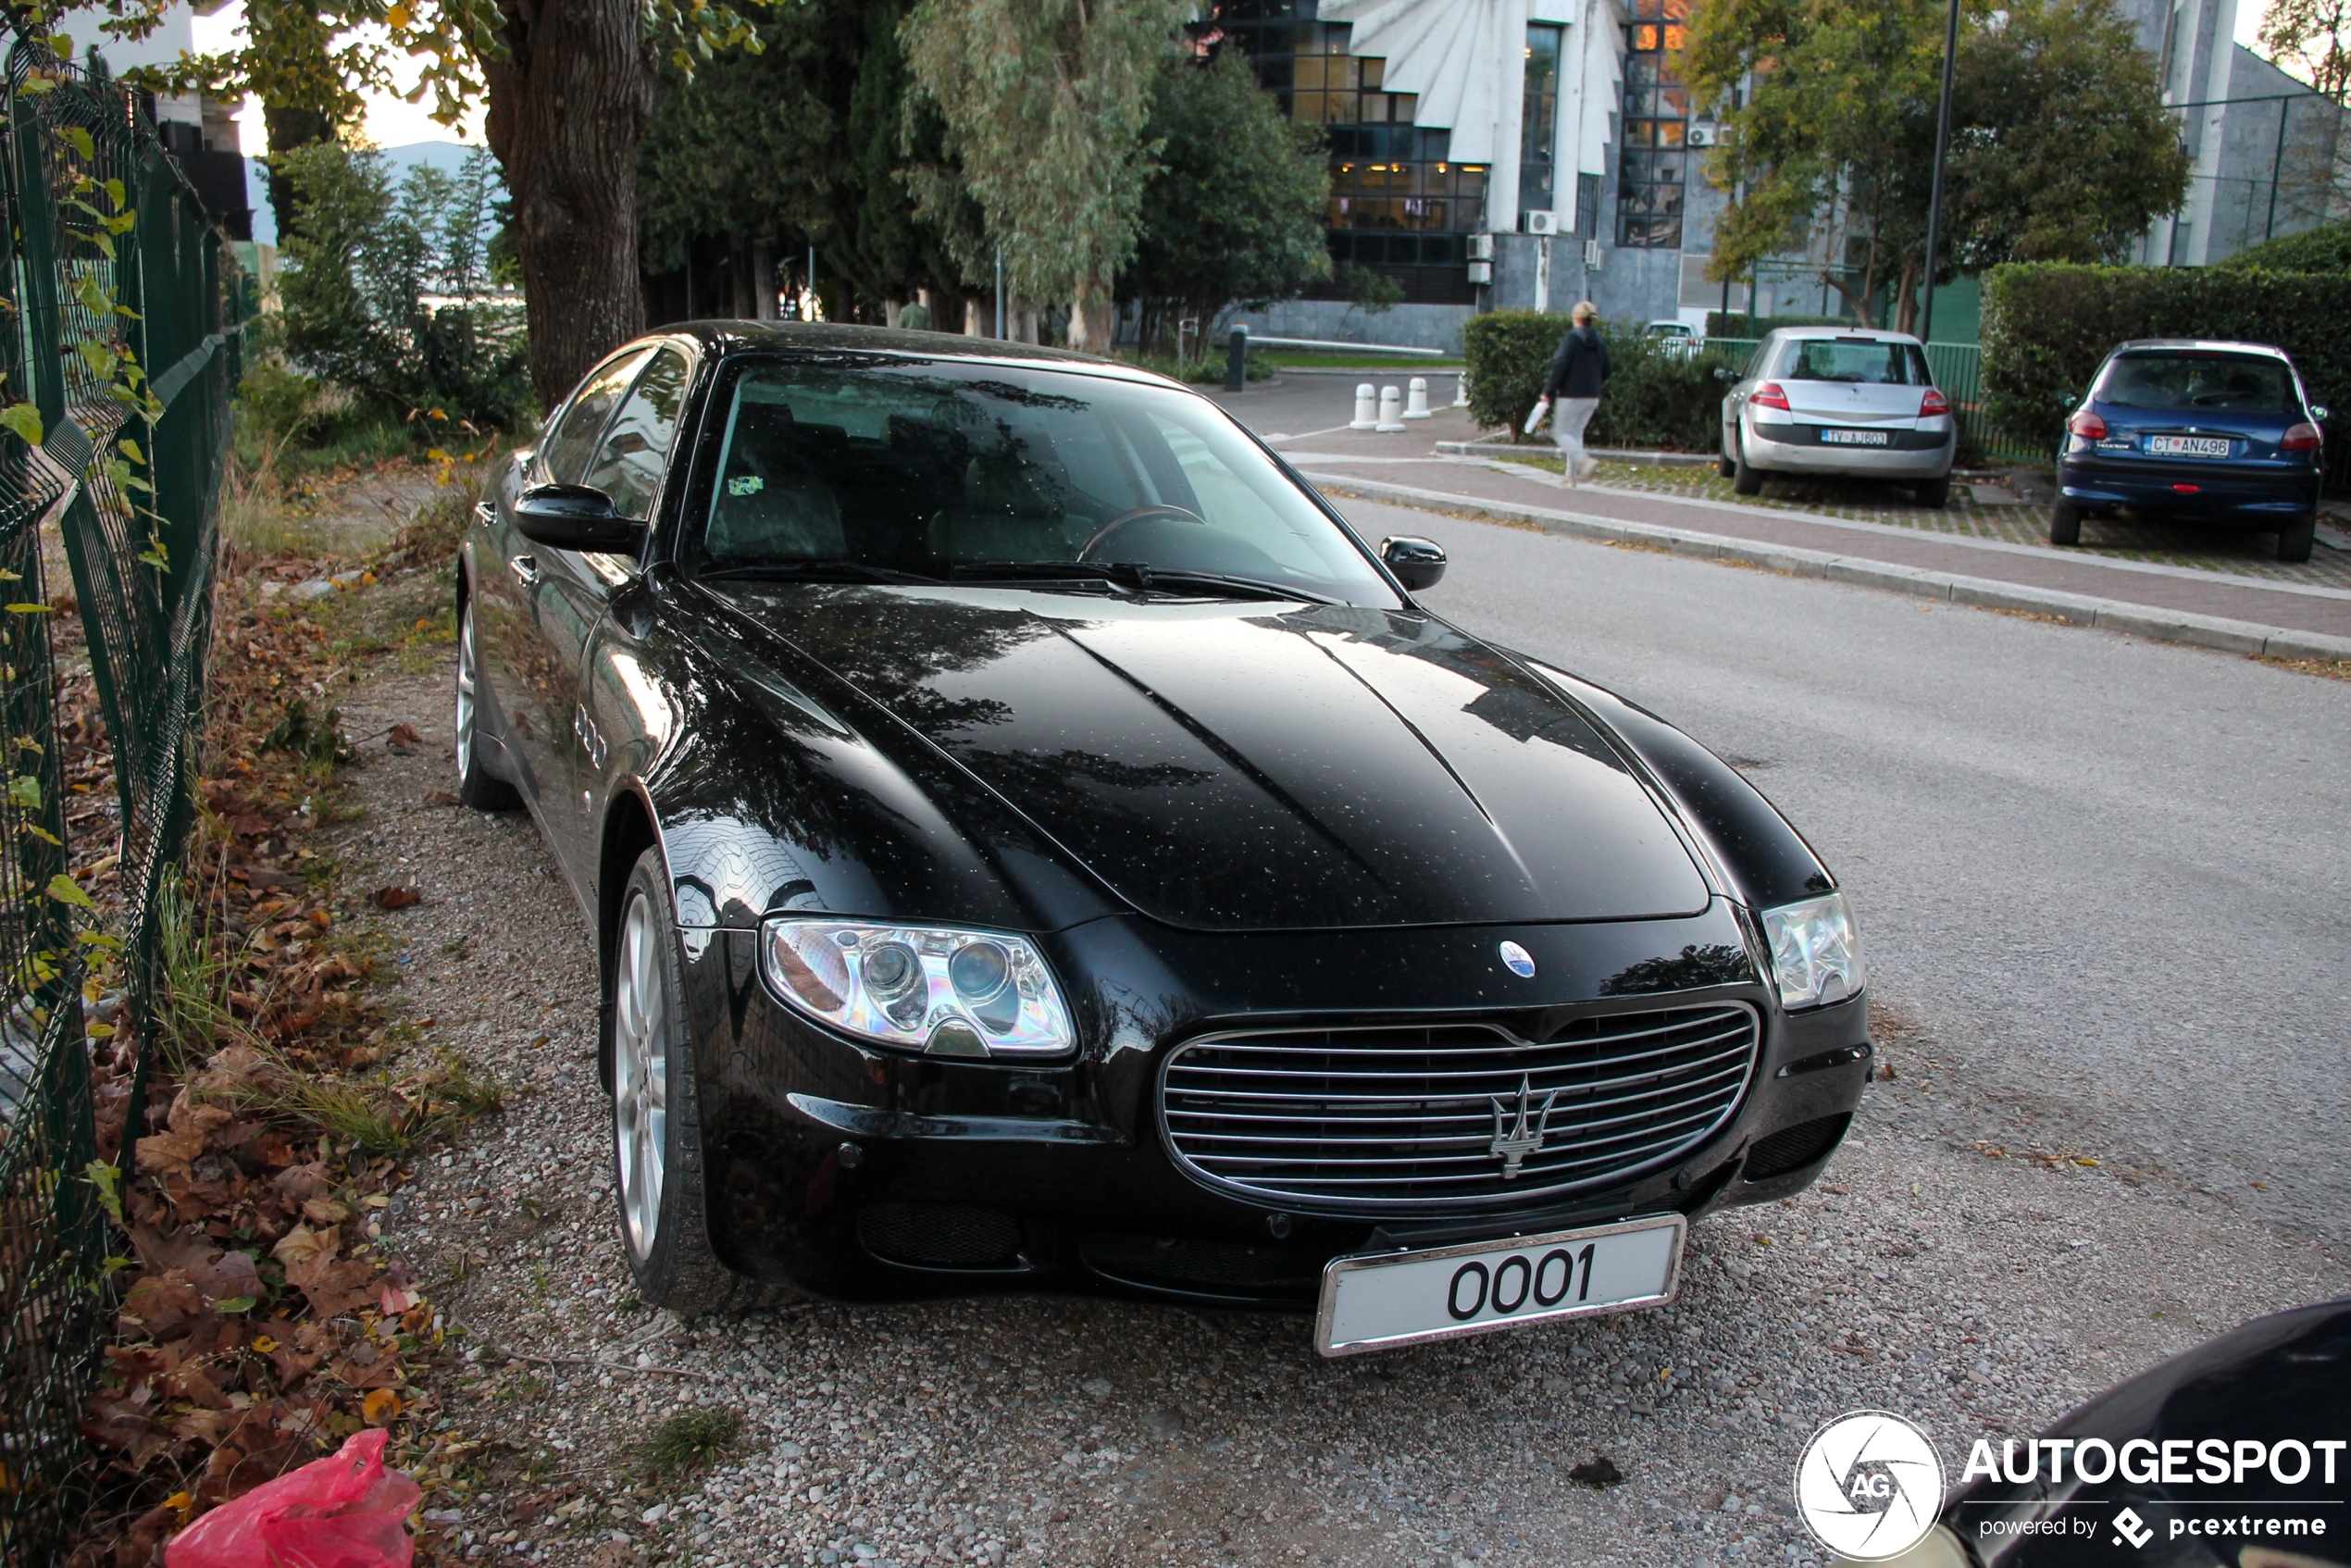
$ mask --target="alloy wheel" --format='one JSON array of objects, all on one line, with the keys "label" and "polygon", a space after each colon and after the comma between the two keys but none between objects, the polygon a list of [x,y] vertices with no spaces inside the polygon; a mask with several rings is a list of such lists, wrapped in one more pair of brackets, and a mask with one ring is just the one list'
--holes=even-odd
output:
[{"label": "alloy wheel", "polygon": [[470,777],[476,765],[473,752],[477,707],[477,691],[479,663],[473,608],[469,599],[460,612],[458,633],[458,655],[454,704],[454,729],[457,769],[461,779]]},{"label": "alloy wheel", "polygon": [[663,937],[649,899],[640,893],[632,899],[623,919],[615,963],[614,1029],[615,1130],[622,1215],[632,1254],[641,1259],[650,1256],[658,1235],[665,1169],[666,1103],[666,1046],[669,1026],[666,974],[658,944]]}]

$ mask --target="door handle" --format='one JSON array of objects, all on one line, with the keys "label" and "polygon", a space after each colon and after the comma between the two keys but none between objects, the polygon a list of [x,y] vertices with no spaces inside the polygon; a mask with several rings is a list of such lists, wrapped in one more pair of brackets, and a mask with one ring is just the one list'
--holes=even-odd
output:
[{"label": "door handle", "polygon": [[507,563],[510,573],[525,587],[534,587],[540,580],[540,574],[537,568],[535,555],[523,554],[511,557]]}]

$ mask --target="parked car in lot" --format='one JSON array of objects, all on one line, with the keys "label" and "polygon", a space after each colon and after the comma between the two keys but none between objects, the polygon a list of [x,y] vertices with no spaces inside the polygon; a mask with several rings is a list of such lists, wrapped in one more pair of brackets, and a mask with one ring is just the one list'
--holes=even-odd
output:
[{"label": "parked car in lot", "polygon": [[1683,357],[1693,356],[1703,345],[1703,338],[1690,323],[1671,317],[1649,320],[1643,328],[1643,335],[1660,340],[1665,352]]},{"label": "parked car in lot", "polygon": [[1923,346],[1910,334],[1835,327],[1777,329],[1767,335],[1723,403],[1720,471],[1740,494],[1756,494],[1771,474],[1829,474],[1887,479],[1909,485],[1922,504],[1938,508],[1947,502],[1956,447],[1956,423],[1947,396],[1934,386]]},{"label": "parked car in lot", "polygon": [[2283,351],[2261,344],[2195,340],[2142,340],[2121,344],[2102,363],[2081,405],[2071,415],[2058,461],[2058,492],[2051,510],[2049,539],[2056,545],[2076,544],[2084,517],[2118,509],[2148,516],[2223,521],[2277,533],[2279,560],[2305,563],[2312,554],[2324,468],[2322,424],[2331,411],[2310,404],[2298,373]]},{"label": "parked car in lot", "polygon": [[1329,1354],[1670,1300],[1691,1218],[1801,1189],[1838,1146],[1871,1068],[1862,969],[1843,894],[1806,843],[1737,772],[1658,718],[1576,678],[1461,631],[1416,599],[1446,568],[1441,549],[1409,536],[1371,544],[1213,403],[1169,380],[1087,357],[955,336],[815,325],[717,322],[641,339],[604,360],[490,484],[462,549],[458,581],[457,777],[469,804],[528,804],[596,936],[621,1232],[644,1300],[694,1312],[742,1299],[741,1276],[849,1299],[1053,1286],[1313,1310]]}]

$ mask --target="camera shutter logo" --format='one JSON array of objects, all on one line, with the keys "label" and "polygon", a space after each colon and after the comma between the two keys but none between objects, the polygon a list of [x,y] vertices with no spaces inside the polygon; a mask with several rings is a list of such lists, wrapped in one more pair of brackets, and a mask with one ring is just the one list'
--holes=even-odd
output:
[{"label": "camera shutter logo", "polygon": [[1887,1412],[1863,1410],[1840,1416],[1819,1428],[1805,1448],[1795,1478],[1796,1501],[1806,1526],[1829,1549],[1855,1562],[1876,1562],[1897,1557],[1917,1544],[1933,1527],[1941,1506],[1945,1474],[1932,1443],[1914,1424]]}]

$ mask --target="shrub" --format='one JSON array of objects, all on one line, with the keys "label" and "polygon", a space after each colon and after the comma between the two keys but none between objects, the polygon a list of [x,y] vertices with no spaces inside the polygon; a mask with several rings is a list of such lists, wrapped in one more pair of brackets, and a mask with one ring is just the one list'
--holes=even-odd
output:
[{"label": "shrub", "polygon": [[2351,414],[2351,342],[2342,327],[2351,317],[2351,276],[2155,268],[2015,264],[1994,268],[1984,276],[1982,377],[1987,417],[1996,429],[2040,451],[2055,451],[2066,416],[2079,404],[2096,367],[2112,346],[2135,338],[2181,337],[2244,341],[2275,345],[2293,357],[2313,402],[2329,405],[2340,417]]},{"label": "shrub", "polygon": [[[1609,345],[1613,368],[1586,436],[1593,444],[1698,452],[1713,450],[1725,381],[1716,374],[1730,362],[1710,352],[1689,353],[1686,347],[1601,322],[1600,330]],[[1565,315],[1504,311],[1474,317],[1463,331],[1472,417],[1484,428],[1507,427],[1514,442],[1526,441],[1522,426],[1539,392],[1560,338],[1571,326]]]},{"label": "shrub", "polygon": [[2263,270],[2267,271],[2351,275],[2351,219],[2344,219],[2258,244],[2216,264],[2215,270],[2231,271]]}]

